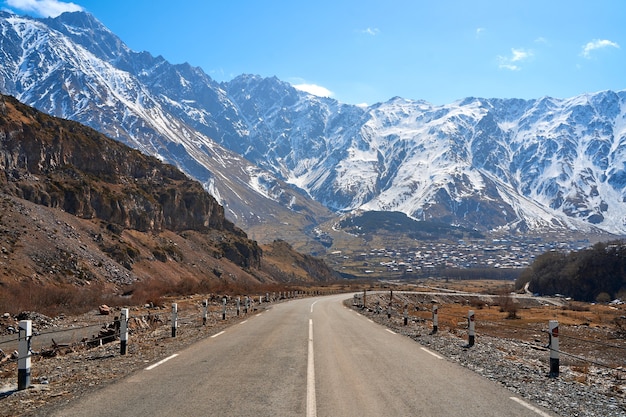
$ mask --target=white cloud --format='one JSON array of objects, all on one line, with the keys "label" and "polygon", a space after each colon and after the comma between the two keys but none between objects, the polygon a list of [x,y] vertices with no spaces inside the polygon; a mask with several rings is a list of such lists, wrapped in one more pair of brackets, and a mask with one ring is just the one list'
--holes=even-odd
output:
[{"label": "white cloud", "polygon": [[377,28],[372,28],[368,27],[368,28],[361,31],[362,33],[374,36],[378,35],[380,32],[381,31]]},{"label": "white cloud", "polygon": [[305,83],[301,84],[293,85],[293,87],[297,89],[319,97],[331,97],[335,94],[326,88],[315,84],[306,84]]},{"label": "white cloud", "polygon": [[528,50],[512,48],[510,56],[498,56],[499,68],[513,71],[517,71],[521,70],[521,66],[517,63],[519,63],[526,61],[532,58],[534,54],[532,50]]},{"label": "white cloud", "polygon": [[480,38],[481,36],[486,30],[485,28],[480,27],[478,28],[477,28],[475,32],[476,36],[476,38]]},{"label": "white cloud", "polygon": [[84,9],[79,5],[72,3],[67,3],[56,0],[6,0],[6,3],[9,7],[23,11],[33,13],[40,16],[47,17],[55,17],[65,12],[83,11]]},{"label": "white cloud", "polygon": [[516,62],[523,61],[529,58],[533,55],[532,51],[528,51],[520,49],[516,49],[514,48],[511,50],[512,52],[511,62]]},{"label": "white cloud", "polygon": [[581,55],[586,58],[591,58],[591,52],[595,50],[605,48],[607,47],[620,48],[619,44],[615,42],[608,40],[602,40],[596,39],[584,45]]}]

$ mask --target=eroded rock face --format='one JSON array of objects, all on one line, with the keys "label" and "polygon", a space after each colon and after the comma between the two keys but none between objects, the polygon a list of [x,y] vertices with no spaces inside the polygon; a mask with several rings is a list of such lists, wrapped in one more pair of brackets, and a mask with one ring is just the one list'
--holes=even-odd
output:
[{"label": "eroded rock face", "polygon": [[80,124],[50,117],[24,105],[9,97],[3,97],[0,106],[0,183],[5,192],[36,203],[60,209],[83,218],[96,218],[131,229],[147,232],[156,232],[166,229],[174,231],[190,230],[205,231],[213,229],[234,231],[243,234],[225,219],[223,207],[196,182],[189,179],[177,169],[112,140]]}]

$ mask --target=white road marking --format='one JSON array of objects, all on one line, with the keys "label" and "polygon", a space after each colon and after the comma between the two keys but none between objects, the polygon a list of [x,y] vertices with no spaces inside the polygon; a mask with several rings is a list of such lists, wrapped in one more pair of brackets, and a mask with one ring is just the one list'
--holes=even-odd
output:
[{"label": "white road marking", "polygon": [[443,359],[443,357],[433,352],[426,348],[422,347],[421,348],[421,349],[433,356],[439,359]]},{"label": "white road marking", "polygon": [[310,312],[313,313],[313,309],[314,305],[320,300],[318,300],[312,303],[310,308]]},{"label": "white road marking", "polygon": [[260,316],[262,313],[258,313],[257,315],[256,313],[256,317]]},{"label": "white road marking", "polygon": [[215,338],[223,334],[224,333],[226,332],[224,331],[222,331],[218,333],[211,336],[209,337],[211,338]]},{"label": "white road marking", "polygon": [[245,320],[240,323],[241,324],[243,324],[247,322],[249,320]]},{"label": "white road marking", "polygon": [[550,414],[546,413],[538,408],[516,397],[510,397],[510,399],[516,402],[543,417],[551,417]]},{"label": "white road marking", "polygon": [[178,354],[174,354],[152,365],[144,369],[147,370],[151,370],[164,363],[172,359],[179,355]]},{"label": "white road marking", "polygon": [[385,329],[386,331],[390,333],[396,335],[394,334],[398,334],[393,331],[389,329]]},{"label": "white road marking", "polygon": [[309,321],[309,331],[308,352],[307,375],[307,404],[306,417],[316,417],[316,403],[315,380],[314,360],[313,337],[313,322],[311,318]]}]

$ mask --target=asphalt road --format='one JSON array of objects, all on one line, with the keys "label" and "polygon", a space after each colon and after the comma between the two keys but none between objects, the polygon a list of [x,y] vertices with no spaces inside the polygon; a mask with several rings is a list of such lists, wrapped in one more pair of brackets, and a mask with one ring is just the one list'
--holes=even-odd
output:
[{"label": "asphalt road", "polygon": [[115,384],[111,385],[73,403],[55,415],[62,416],[256,416],[360,416],[462,416],[466,417],[479,416],[549,416],[553,414],[518,399],[508,390],[424,348],[410,339],[394,333],[343,306],[341,301],[350,296],[342,295],[299,300],[283,303],[192,346]]}]

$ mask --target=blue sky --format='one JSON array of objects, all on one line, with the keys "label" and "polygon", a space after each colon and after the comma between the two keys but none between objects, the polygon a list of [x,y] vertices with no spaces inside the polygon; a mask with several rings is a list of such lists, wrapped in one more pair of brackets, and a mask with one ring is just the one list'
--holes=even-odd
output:
[{"label": "blue sky", "polygon": [[174,64],[186,62],[200,67],[217,81],[227,81],[241,74],[256,74],[266,77],[276,76],[282,80],[350,104],[382,102],[396,96],[444,105],[465,97],[536,98],[547,96],[562,98],[604,90],[626,90],[626,0],[534,0],[522,1],[482,0],[318,0],[314,1],[206,0],[76,0],[72,3],[55,0],[3,0],[3,7],[17,13],[38,16],[55,15],[63,11],[81,9],[91,13],[134,50],[161,55]]}]

